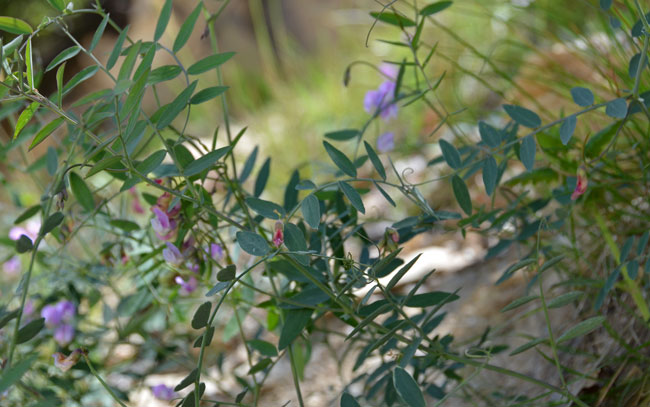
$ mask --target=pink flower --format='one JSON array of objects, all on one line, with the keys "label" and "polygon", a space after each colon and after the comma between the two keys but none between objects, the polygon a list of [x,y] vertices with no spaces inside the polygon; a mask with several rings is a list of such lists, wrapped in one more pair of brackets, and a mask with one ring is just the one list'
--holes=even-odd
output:
[{"label": "pink flower", "polygon": [[67,371],[79,361],[80,357],[85,352],[80,349],[75,349],[70,355],[66,357],[63,353],[57,352],[52,355],[54,359],[54,365],[58,368],[65,372]]},{"label": "pink flower", "polygon": [[139,214],[143,214],[145,211],[140,201],[136,191],[135,187],[133,187],[129,189],[129,191],[133,198],[132,204],[132,208],[135,213]]},{"label": "pink flower", "polygon": [[388,152],[393,150],[395,146],[394,137],[394,133],[388,132],[379,136],[377,140],[377,148],[379,152],[383,153]]},{"label": "pink flower", "polygon": [[156,234],[159,239],[164,240],[168,240],[172,239],[176,231],[176,223],[174,220],[170,220],[168,215],[163,211],[157,207],[153,207],[152,210],[155,216],[151,221],[152,227]]},{"label": "pink flower", "polygon": [[576,186],[571,196],[571,200],[575,200],[580,196],[586,192],[588,183],[587,174],[583,166],[578,168],[577,175],[577,179]]},{"label": "pink flower", "polygon": [[179,249],[173,244],[169,242],[166,242],[167,248],[162,251],[163,258],[169,263],[177,266],[183,263],[183,257]]},{"label": "pink flower", "polygon": [[26,227],[16,226],[11,228],[9,232],[9,238],[12,240],[18,240],[23,234],[29,237],[33,242],[37,238],[41,225],[39,221],[35,220],[29,220],[26,225]]},{"label": "pink flower", "polygon": [[70,343],[73,339],[75,334],[75,329],[72,325],[66,324],[62,324],[55,329],[54,336],[55,341],[61,346],[65,346]]},{"label": "pink flower", "polygon": [[21,265],[20,258],[17,256],[13,256],[13,257],[6,261],[3,265],[3,272],[9,275],[16,275],[20,273],[21,271]]},{"label": "pink flower", "polygon": [[198,286],[198,281],[192,276],[191,275],[187,281],[186,281],[180,276],[176,276],[175,281],[177,284],[181,286],[181,293],[185,295],[187,295],[193,292]]},{"label": "pink flower", "polygon": [[151,389],[154,396],[159,399],[169,401],[176,397],[176,393],[174,391],[172,387],[167,386],[163,384],[158,384],[160,385],[153,386]]},{"label": "pink flower", "polygon": [[275,223],[275,229],[273,237],[273,242],[274,246],[278,248],[284,243],[283,224],[280,220]]}]

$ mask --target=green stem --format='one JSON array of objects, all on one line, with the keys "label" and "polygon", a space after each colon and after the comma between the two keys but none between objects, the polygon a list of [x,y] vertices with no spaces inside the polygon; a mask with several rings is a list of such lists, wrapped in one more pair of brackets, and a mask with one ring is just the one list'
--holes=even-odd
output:
[{"label": "green stem", "polygon": [[100,383],[107,391],[110,395],[119,405],[123,407],[127,407],[117,396],[114,392],[102,378],[95,369],[91,362],[86,354],[83,354],[84,359],[86,362],[92,374],[97,378]]}]

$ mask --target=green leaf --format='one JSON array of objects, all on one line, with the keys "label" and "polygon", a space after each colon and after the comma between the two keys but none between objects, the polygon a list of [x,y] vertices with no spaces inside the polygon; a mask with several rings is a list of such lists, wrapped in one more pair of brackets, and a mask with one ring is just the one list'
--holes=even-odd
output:
[{"label": "green leaf", "polygon": [[467,215],[471,215],[472,211],[472,206],[470,197],[468,189],[464,181],[458,175],[454,175],[451,180],[452,184],[452,188],[456,199],[463,210]]},{"label": "green leaf", "polygon": [[16,251],[21,254],[29,251],[33,249],[33,244],[30,238],[27,236],[23,234],[19,238],[16,242]]},{"label": "green leaf", "polygon": [[113,168],[119,168],[121,165],[121,156],[109,156],[96,163],[88,172],[85,177],[86,179],[99,172],[106,169],[109,170]]},{"label": "green leaf", "polygon": [[531,171],[534,167],[536,151],[536,143],[535,139],[533,135],[530,135],[523,138],[520,148],[520,158],[522,162],[528,171]]},{"label": "green leaf", "polygon": [[547,342],[547,338],[537,338],[530,341],[525,344],[520,346],[511,352],[509,355],[512,356],[516,355],[536,346],[539,344]]},{"label": "green leaf", "polygon": [[487,195],[491,196],[496,188],[498,176],[498,167],[496,161],[493,156],[489,155],[484,161],[482,169],[482,175],[483,181]]},{"label": "green leaf", "polygon": [[323,141],[323,144],[329,156],[336,166],[347,175],[351,177],[356,177],[357,173],[356,168],[347,156],[337,149],[332,145],[326,141]]},{"label": "green leaf", "polygon": [[593,158],[599,155],[600,153],[611,140],[615,134],[618,126],[621,122],[616,122],[606,127],[591,137],[589,139],[584,149],[586,157],[589,158]]},{"label": "green leaf", "polygon": [[456,169],[460,168],[462,164],[460,155],[457,149],[451,144],[445,140],[441,139],[439,142],[443,157],[447,163],[452,169]]},{"label": "green leaf", "polygon": [[158,169],[160,165],[163,161],[167,153],[165,149],[159,150],[153,153],[140,163],[135,166],[136,170],[145,176],[151,172],[153,172]]},{"label": "green leaf", "polygon": [[390,196],[377,182],[373,181],[373,183],[375,186],[386,200],[394,207],[396,207],[396,203],[394,201]]},{"label": "green leaf", "polygon": [[198,372],[198,369],[194,368],[173,390],[177,392],[189,386],[194,383],[195,383]]},{"label": "green leaf", "polygon": [[353,207],[357,209],[360,213],[365,213],[365,208],[361,197],[359,193],[352,186],[345,182],[339,181],[338,183],[341,190],[349,200]]},{"label": "green leaf", "polygon": [[236,234],[237,241],[240,247],[246,252],[254,256],[263,256],[269,252],[270,248],[268,244],[264,238],[258,234],[246,231],[241,231]]},{"label": "green leaf", "polygon": [[96,74],[99,69],[99,66],[90,66],[80,71],[69,80],[63,88],[62,92],[63,96],[69,92],[82,82],[90,78]]},{"label": "green leaf", "polygon": [[[57,105],[61,108],[62,104],[63,90],[63,77],[65,69],[66,63],[60,65],[56,73],[56,83],[57,87],[56,100]],[[78,103],[84,100],[86,98],[82,98],[75,103]],[[76,107],[75,105],[72,106]]]},{"label": "green leaf", "polygon": [[570,90],[573,99],[576,104],[582,107],[587,107],[593,105],[595,100],[593,93],[589,89],[582,87],[575,87]]},{"label": "green leaf", "polygon": [[345,129],[340,131],[329,132],[324,135],[327,138],[338,141],[345,141],[359,136],[359,131],[355,129]]},{"label": "green leaf", "polygon": [[8,389],[15,383],[19,381],[25,373],[29,370],[33,363],[37,360],[38,356],[36,353],[20,361],[19,362],[3,371],[2,376],[0,379],[0,394],[4,393]]},{"label": "green leaf", "polygon": [[[284,243],[290,251],[299,252],[303,252],[308,249],[306,240],[302,231],[302,230],[295,225],[291,223],[287,223],[283,225],[284,231]],[[297,259],[301,264],[305,265],[309,265],[309,257],[306,255],[293,255],[291,256]]]},{"label": "green leaf", "polygon": [[0,16],[0,30],[14,34],[31,34],[33,30],[29,24],[22,20],[12,17]]},{"label": "green leaf", "polygon": [[250,347],[259,352],[262,356],[274,357],[278,355],[277,348],[272,344],[266,341],[258,339],[248,340],[247,343]]},{"label": "green leaf", "polygon": [[612,6],[613,0],[600,0],[599,3],[600,6],[602,10],[607,11]]},{"label": "green leaf", "polygon": [[209,56],[195,63],[188,68],[187,72],[191,75],[197,75],[205,72],[215,68],[221,65],[230,59],[236,53],[232,52],[226,52]]},{"label": "green leaf", "polygon": [[606,114],[611,117],[621,119],[626,117],[627,113],[627,104],[624,98],[619,98],[614,100],[613,100],[607,104],[606,109]]},{"label": "green leaf", "polygon": [[47,0],[49,4],[57,10],[57,11],[62,12],[65,10],[65,0]]},{"label": "green leaf", "polygon": [[64,214],[60,212],[55,212],[46,219],[43,223],[40,232],[40,236],[45,236],[55,228],[62,222],[64,218]]},{"label": "green leaf", "polygon": [[166,28],[170,18],[172,10],[173,0],[166,0],[163,6],[159,17],[156,26],[154,36],[154,42],[156,42],[160,39],[164,32]]},{"label": "green leaf", "polygon": [[70,172],[69,178],[71,189],[75,197],[80,204],[85,210],[91,212],[95,207],[95,203],[91,191],[82,178],[74,172]]},{"label": "green leaf", "polygon": [[557,344],[585,335],[599,328],[603,323],[607,319],[603,316],[596,316],[581,322],[564,332],[561,336],[557,338]]},{"label": "green leaf", "polygon": [[495,148],[499,146],[501,142],[501,134],[499,130],[490,125],[483,121],[479,121],[478,125],[479,129],[479,134],[483,142],[488,146],[492,148]]},{"label": "green leaf", "polygon": [[15,310],[8,312],[6,312],[2,310],[0,310],[0,329],[1,329],[9,322],[14,319],[18,316],[20,310],[19,309],[15,309]]},{"label": "green leaf", "polygon": [[22,111],[17,121],[13,137],[14,141],[23,129],[31,119],[37,110],[40,105],[38,102],[32,102],[26,109]]},{"label": "green leaf", "polygon": [[391,12],[371,12],[370,15],[374,18],[378,20],[388,24],[393,25],[400,27],[409,27],[416,26],[416,23],[412,20],[404,16]]},{"label": "green leaf", "polygon": [[440,1],[429,4],[420,10],[420,15],[427,16],[429,16],[440,12],[444,10],[452,5],[452,1]]},{"label": "green leaf", "polygon": [[420,253],[399,270],[391,279],[384,289],[388,292],[391,291],[399,281],[409,271],[422,254]]},{"label": "green leaf", "polygon": [[426,407],[423,395],[417,383],[409,373],[404,369],[398,366],[393,370],[393,384],[400,398],[410,407]]},{"label": "green leaf", "polygon": [[259,197],[262,193],[265,187],[269,177],[270,173],[270,163],[271,159],[267,158],[262,166],[259,171],[256,180],[254,188],[254,196]]},{"label": "green leaf", "polygon": [[243,183],[247,180],[251,173],[255,165],[258,153],[258,146],[256,146],[246,160],[242,169],[239,175],[239,183]]},{"label": "green leaf", "polygon": [[272,359],[268,358],[265,358],[260,361],[254,365],[250,368],[247,374],[250,375],[260,372],[267,368],[272,363]]},{"label": "green leaf", "polygon": [[455,294],[446,292],[438,291],[433,291],[427,293],[414,295],[405,301],[405,306],[421,308],[437,305],[441,303],[449,303],[458,300],[459,296]]},{"label": "green leaf", "polygon": [[115,64],[118,58],[122,51],[122,47],[127,35],[130,26],[126,26],[120,33],[106,64],[106,68],[110,70]]},{"label": "green leaf", "polygon": [[183,170],[184,175],[188,177],[194,175],[199,174],[205,170],[213,167],[217,161],[223,157],[231,150],[230,146],[226,147],[220,148],[209,153],[189,163]]},{"label": "green leaf", "polygon": [[531,128],[535,128],[541,126],[541,120],[539,116],[534,112],[528,109],[519,106],[513,105],[508,105],[506,104],[502,106],[506,112],[514,121],[523,126]]},{"label": "green leaf", "polygon": [[581,291],[572,291],[551,299],[547,301],[547,308],[558,308],[568,304],[580,298],[585,294]]},{"label": "green leaf", "polygon": [[236,276],[236,266],[234,265],[228,265],[228,266],[220,270],[217,274],[217,280],[223,282],[229,281],[233,280]]},{"label": "green leaf", "polygon": [[177,77],[182,71],[181,67],[177,65],[163,65],[151,71],[147,80],[147,84],[151,85],[166,81],[171,80]]},{"label": "green leaf", "polygon": [[369,158],[375,169],[384,181],[386,179],[386,173],[383,165],[381,161],[372,146],[364,140],[364,145],[367,152]]},{"label": "green leaf", "polygon": [[190,104],[200,104],[210,100],[220,95],[226,91],[230,87],[226,86],[213,86],[215,87],[210,87],[202,90],[196,93],[190,100]]},{"label": "green leaf", "polygon": [[561,141],[563,145],[567,145],[571,138],[575,130],[577,123],[577,119],[575,115],[570,116],[566,117],[561,126],[559,132]]},{"label": "green leaf", "polygon": [[51,146],[49,146],[47,150],[46,157],[46,167],[49,175],[53,176],[56,172],[58,167],[58,156],[56,150],[56,149]]},{"label": "green leaf", "polygon": [[34,88],[34,71],[33,67],[32,46],[31,37],[29,37],[26,44],[25,53],[25,60],[26,74],[29,88],[32,89]]},{"label": "green leaf", "polygon": [[320,218],[321,216],[319,200],[313,195],[309,195],[301,202],[301,211],[305,220],[310,227],[317,229],[320,224]]},{"label": "green leaf", "polygon": [[353,396],[346,392],[344,392],[341,396],[340,403],[340,407],[361,407],[361,406]]},{"label": "green leaf", "polygon": [[511,302],[500,310],[501,313],[514,309],[515,309],[532,301],[537,299],[540,297],[537,295],[529,295],[527,296],[521,297]]},{"label": "green leaf", "polygon": [[204,327],[208,324],[211,308],[211,302],[207,301],[198,307],[191,321],[191,325],[193,329],[200,329]]},{"label": "green leaf", "polygon": [[284,324],[281,331],[278,347],[279,350],[282,350],[289,346],[301,333],[311,320],[311,317],[313,310],[309,309],[292,309],[294,310],[287,310]]},{"label": "green leaf", "polygon": [[120,67],[118,75],[118,80],[129,79],[132,70],[134,66],[142,44],[140,40],[138,42],[128,47],[124,50],[127,54]]},{"label": "green leaf", "polygon": [[41,205],[36,205],[27,209],[20,215],[15,219],[13,224],[16,225],[28,219],[29,219],[38,213],[41,209]]},{"label": "green leaf", "polygon": [[43,318],[39,318],[29,322],[18,330],[16,344],[21,344],[26,342],[35,337],[44,327],[45,319]]},{"label": "green leaf", "polygon": [[259,214],[267,218],[276,220],[284,217],[285,213],[284,208],[279,205],[272,202],[253,197],[248,197],[245,201],[248,206],[254,211]]},{"label": "green leaf", "polygon": [[109,19],[109,15],[107,13],[104,18],[102,20],[93,36],[92,40],[87,50],[89,53],[93,51],[97,45],[103,34]]},{"label": "green leaf", "polygon": [[123,230],[127,232],[131,232],[135,231],[140,230],[140,226],[136,223],[128,220],[122,219],[114,219],[109,221],[110,225]]},{"label": "green leaf", "polygon": [[171,124],[178,114],[185,109],[192,94],[197,85],[197,81],[195,81],[186,88],[171,102],[167,105],[161,108],[162,112],[155,127],[160,130]]},{"label": "green leaf", "polygon": [[39,131],[32,141],[29,147],[29,152],[38,145],[54,132],[65,120],[63,117],[59,117],[46,125]]},{"label": "green leaf", "polygon": [[173,52],[176,53],[184,46],[189,39],[195,26],[197,20],[203,5],[200,1],[197,6],[183,23],[175,40],[173,46]]}]

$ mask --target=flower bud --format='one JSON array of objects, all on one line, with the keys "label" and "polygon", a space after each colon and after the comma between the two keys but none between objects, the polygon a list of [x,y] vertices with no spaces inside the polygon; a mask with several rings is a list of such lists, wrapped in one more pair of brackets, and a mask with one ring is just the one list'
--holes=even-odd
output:
[{"label": "flower bud", "polygon": [[280,220],[275,223],[275,229],[273,237],[273,243],[275,247],[279,248],[284,242],[283,224]]},{"label": "flower bud", "polygon": [[575,200],[580,196],[586,192],[588,183],[587,174],[585,168],[581,166],[577,171],[577,179],[576,186],[571,196],[571,200]]},{"label": "flower bud", "polygon": [[70,355],[66,357],[63,353],[57,352],[52,355],[54,359],[54,365],[60,369],[65,372],[67,371],[79,361],[81,355],[86,354],[85,350],[79,349],[75,349]]}]

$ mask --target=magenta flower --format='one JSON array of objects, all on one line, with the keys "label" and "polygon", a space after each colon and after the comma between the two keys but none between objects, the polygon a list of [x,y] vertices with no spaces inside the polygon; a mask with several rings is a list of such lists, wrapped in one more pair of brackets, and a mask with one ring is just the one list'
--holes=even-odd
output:
[{"label": "magenta flower", "polygon": [[383,153],[388,152],[393,150],[395,146],[394,133],[388,132],[379,136],[377,140],[377,148],[379,152]]},{"label": "magenta flower", "polygon": [[275,229],[273,238],[273,242],[274,246],[278,248],[284,243],[283,224],[280,220],[275,223]]},{"label": "magenta flower", "polygon": [[14,256],[8,260],[3,264],[3,272],[7,274],[8,275],[16,275],[20,273],[21,271],[21,264],[20,259],[18,256]]},{"label": "magenta flower", "polygon": [[75,329],[72,325],[68,324],[61,324],[55,329],[54,336],[55,341],[61,346],[65,346],[69,344],[73,340],[75,333]]},{"label": "magenta flower", "polygon": [[192,276],[191,275],[187,281],[186,281],[180,276],[176,276],[175,281],[177,284],[181,286],[181,293],[185,295],[187,295],[193,292],[198,286],[198,281]]},{"label": "magenta flower", "polygon": [[152,392],[154,396],[159,399],[169,401],[176,397],[176,393],[174,391],[172,387],[160,384],[155,386],[151,387]]},{"label": "magenta flower", "polygon": [[129,191],[133,198],[132,203],[132,208],[134,212],[138,214],[142,214],[145,212],[143,207],[140,201],[137,193],[135,187],[133,187],[129,189]]},{"label": "magenta flower", "polygon": [[571,196],[571,200],[576,200],[580,196],[586,192],[588,183],[587,174],[584,168],[580,167],[577,172],[577,179],[576,186]]},{"label": "magenta flower", "polygon": [[174,236],[176,229],[176,221],[170,219],[168,215],[163,211],[157,207],[153,207],[152,210],[155,216],[151,221],[152,227],[156,234],[159,239],[164,240],[170,240]]},{"label": "magenta flower", "polygon": [[169,242],[166,242],[167,248],[162,251],[163,258],[169,263],[176,266],[182,264],[183,260],[183,256],[179,249],[173,244]]}]

